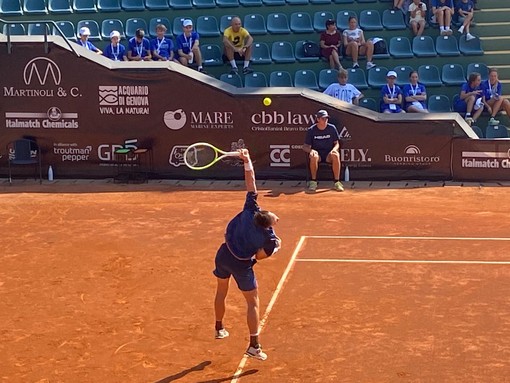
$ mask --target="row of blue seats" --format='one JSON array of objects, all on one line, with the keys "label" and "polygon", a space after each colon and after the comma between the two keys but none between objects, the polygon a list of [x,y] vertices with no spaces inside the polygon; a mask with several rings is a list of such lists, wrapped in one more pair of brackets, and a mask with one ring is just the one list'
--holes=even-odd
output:
[{"label": "row of blue seats", "polygon": [[[26,0],[22,1],[18,0],[2,0],[0,3],[0,15],[4,16],[31,15],[58,14],[106,12],[134,11],[180,9],[207,8],[223,7],[222,8],[245,6],[245,7],[266,6],[300,5],[315,4],[351,4],[355,2],[354,0],[96,0]],[[356,0],[357,3],[375,3],[377,0]],[[392,2],[392,0],[378,0],[384,2]]]}]

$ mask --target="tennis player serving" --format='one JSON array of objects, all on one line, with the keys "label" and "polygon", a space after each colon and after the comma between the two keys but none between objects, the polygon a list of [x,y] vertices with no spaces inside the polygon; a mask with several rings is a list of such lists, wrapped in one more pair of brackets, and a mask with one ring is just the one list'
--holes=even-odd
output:
[{"label": "tennis player serving", "polygon": [[223,339],[230,335],[223,325],[223,320],[225,313],[225,303],[231,276],[233,276],[247,303],[247,321],[250,334],[250,343],[246,352],[247,356],[263,360],[267,360],[267,354],[263,352],[259,340],[259,307],[258,286],[254,272],[253,266],[256,262],[269,257],[279,250],[282,242],[276,235],[273,228],[280,218],[272,212],[261,210],[257,203],[257,192],[253,167],[248,150],[242,149],[239,157],[244,161],[245,179],[247,194],[243,210],[232,219],[227,226],[225,236],[225,241],[220,247],[216,255],[214,274],[217,278],[217,289],[215,299],[216,339]]}]

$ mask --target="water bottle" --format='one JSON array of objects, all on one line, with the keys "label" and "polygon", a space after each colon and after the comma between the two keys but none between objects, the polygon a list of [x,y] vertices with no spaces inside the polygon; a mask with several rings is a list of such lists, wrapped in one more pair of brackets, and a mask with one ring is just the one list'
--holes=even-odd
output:
[{"label": "water bottle", "polygon": [[350,180],[350,173],[349,168],[350,167],[346,166],[344,174],[344,181],[349,182]]},{"label": "water bottle", "polygon": [[48,169],[48,181],[53,181],[54,179],[54,175],[52,166],[50,165]]}]

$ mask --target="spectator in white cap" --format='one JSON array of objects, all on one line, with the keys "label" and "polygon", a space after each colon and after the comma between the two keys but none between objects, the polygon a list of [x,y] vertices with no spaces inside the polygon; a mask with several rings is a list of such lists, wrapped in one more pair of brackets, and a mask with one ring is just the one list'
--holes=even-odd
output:
[{"label": "spectator in white cap", "polygon": [[143,29],[140,28],[135,31],[135,36],[129,40],[129,48],[127,54],[128,60],[133,61],[151,61],[152,59],[151,51],[150,46],[150,41],[145,37],[145,33]]},{"label": "spectator in white cap", "polygon": [[383,113],[406,113],[402,108],[402,98],[403,93],[400,87],[396,83],[397,73],[394,71],[389,71],[386,76],[387,80],[387,84],[381,88],[381,98],[380,111]]},{"label": "spectator in white cap", "polygon": [[199,34],[193,30],[193,22],[189,19],[185,19],[183,22],[183,34],[179,35],[176,40],[177,46],[177,54],[179,62],[183,65],[188,66],[191,64],[196,63],[199,72],[206,73],[203,68],[202,63],[202,59],[200,50],[199,45]]},{"label": "spectator in white cap", "polygon": [[167,30],[166,26],[163,24],[156,24],[156,31],[157,37],[151,40],[151,49],[154,62],[155,61],[174,61],[174,45],[172,39],[164,36]]},{"label": "spectator in white cap", "polygon": [[87,27],[81,27],[79,31],[79,38],[77,42],[77,43],[85,48],[90,51],[94,52],[98,54],[102,54],[102,51],[96,47],[89,41],[88,41],[90,34],[90,29]]},{"label": "spectator in white cap", "polygon": [[121,34],[115,30],[110,33],[110,38],[111,42],[105,49],[103,53],[104,56],[114,61],[127,61],[126,53],[126,49],[120,42]]}]

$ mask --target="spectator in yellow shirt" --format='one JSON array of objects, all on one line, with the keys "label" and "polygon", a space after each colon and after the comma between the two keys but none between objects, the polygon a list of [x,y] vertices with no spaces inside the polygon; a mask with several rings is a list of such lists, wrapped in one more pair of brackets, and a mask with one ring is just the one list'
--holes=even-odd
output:
[{"label": "spectator in yellow shirt", "polygon": [[232,74],[237,74],[238,72],[236,61],[244,61],[243,74],[248,74],[254,71],[249,67],[252,51],[253,38],[247,30],[242,27],[240,17],[233,17],[231,21],[231,26],[225,29],[223,38],[224,50],[223,58],[224,62],[229,62],[232,68],[231,71]]}]

